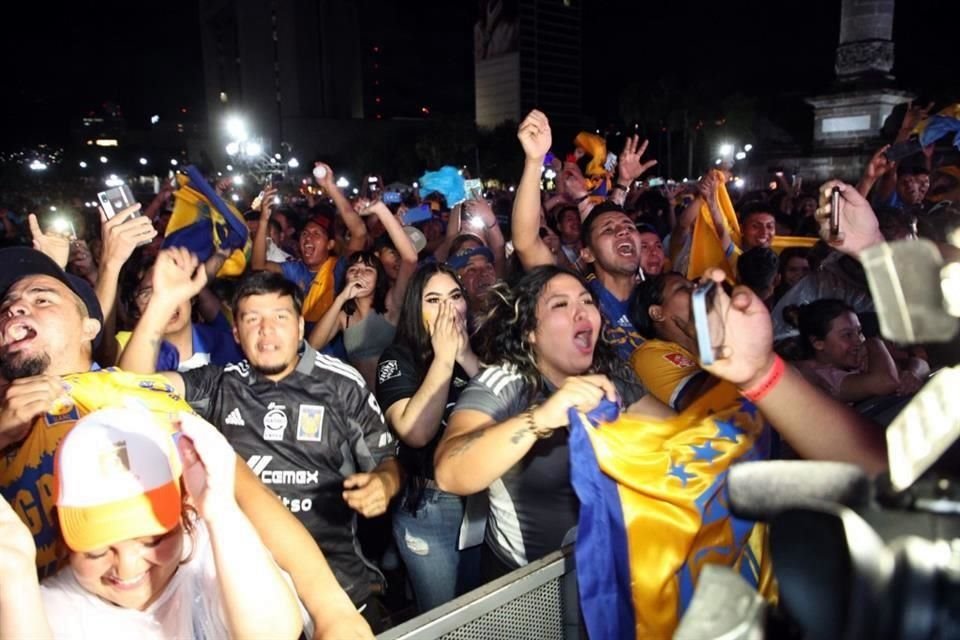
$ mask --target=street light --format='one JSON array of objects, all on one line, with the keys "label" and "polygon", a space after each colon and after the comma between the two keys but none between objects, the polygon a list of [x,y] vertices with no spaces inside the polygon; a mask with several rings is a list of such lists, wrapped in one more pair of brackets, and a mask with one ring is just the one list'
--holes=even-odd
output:
[{"label": "street light", "polygon": [[247,130],[245,122],[238,116],[232,116],[227,118],[225,124],[226,130],[231,139],[238,142],[243,142],[247,140],[249,136]]}]

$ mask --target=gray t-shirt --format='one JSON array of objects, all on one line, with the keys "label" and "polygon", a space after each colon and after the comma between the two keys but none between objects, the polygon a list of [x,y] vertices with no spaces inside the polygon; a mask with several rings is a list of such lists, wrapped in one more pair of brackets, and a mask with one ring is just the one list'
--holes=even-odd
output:
[{"label": "gray t-shirt", "polygon": [[[489,487],[489,510],[485,542],[503,562],[512,567],[520,567],[559,548],[567,532],[578,523],[579,503],[570,481],[569,450],[569,429],[557,429],[550,438],[538,440],[527,454]],[[453,411],[472,410],[486,414],[498,423],[520,414],[533,404],[542,402],[555,390],[544,385],[544,390],[531,400],[529,384],[509,365],[487,367],[474,378],[460,396]],[[624,406],[628,406],[647,393],[636,380],[611,378],[617,388]]]}]

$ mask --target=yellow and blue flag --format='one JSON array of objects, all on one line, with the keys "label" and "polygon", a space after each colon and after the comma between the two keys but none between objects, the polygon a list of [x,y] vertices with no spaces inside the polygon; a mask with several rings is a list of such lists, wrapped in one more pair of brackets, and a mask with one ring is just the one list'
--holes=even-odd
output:
[{"label": "yellow and blue flag", "polygon": [[954,134],[953,145],[960,150],[960,103],[955,103],[943,109],[935,115],[926,118],[917,125],[912,133],[917,134],[921,145],[925,147],[950,134]]},{"label": "yellow and blue flag", "polygon": [[719,383],[679,416],[662,420],[602,410],[596,415],[571,414],[571,480],[581,503],[575,554],[580,604],[589,635],[594,638],[670,638],[691,599],[702,568],[709,563],[736,568],[747,581],[769,595],[773,577],[764,551],[765,529],[761,524],[736,518],[730,513],[726,491],[727,472],[734,463],[770,457],[771,431],[754,405],[739,396],[731,384]]},{"label": "yellow and blue flag", "polygon": [[[731,256],[726,255],[720,241],[720,235],[716,228],[706,202],[702,202],[699,214],[694,223],[689,262],[686,275],[688,279],[695,280],[700,278],[709,267],[721,267],[731,282],[736,282],[736,264],[742,244],[742,235],[737,216],[725,185],[722,180],[717,189],[717,197],[722,216],[722,221],[735,245]],[[785,248],[795,246],[810,248],[817,242],[818,238],[810,237],[776,235],[770,247],[779,254]]]},{"label": "yellow and blue flag", "polygon": [[166,229],[162,247],[183,247],[188,249],[202,261],[206,261],[218,248],[232,251],[218,272],[218,276],[237,276],[242,274],[248,262],[252,246],[247,227],[241,214],[219,196],[197,169],[191,165],[184,170],[184,174],[178,175],[179,188],[174,192],[175,205]]}]

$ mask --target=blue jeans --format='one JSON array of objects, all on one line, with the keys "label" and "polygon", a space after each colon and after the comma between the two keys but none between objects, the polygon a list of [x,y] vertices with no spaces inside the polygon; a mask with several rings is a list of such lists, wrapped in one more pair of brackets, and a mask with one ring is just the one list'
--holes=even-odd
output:
[{"label": "blue jeans", "polygon": [[425,489],[422,501],[414,514],[406,508],[410,492],[409,488],[393,514],[393,534],[399,552],[408,572],[420,612],[424,612],[443,604],[479,585],[480,552],[482,545],[459,551],[458,546],[459,533],[464,511],[464,498],[429,487]]}]

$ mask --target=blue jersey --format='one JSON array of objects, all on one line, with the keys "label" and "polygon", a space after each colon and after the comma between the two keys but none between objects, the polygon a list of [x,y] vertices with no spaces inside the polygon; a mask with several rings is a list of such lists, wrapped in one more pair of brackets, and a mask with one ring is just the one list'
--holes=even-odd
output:
[{"label": "blue jersey", "polygon": [[629,300],[622,301],[607,290],[595,276],[591,276],[587,279],[591,290],[597,298],[600,312],[603,319],[603,338],[615,348],[617,353],[625,362],[629,362],[632,355],[646,340],[638,333],[629,317]]}]

